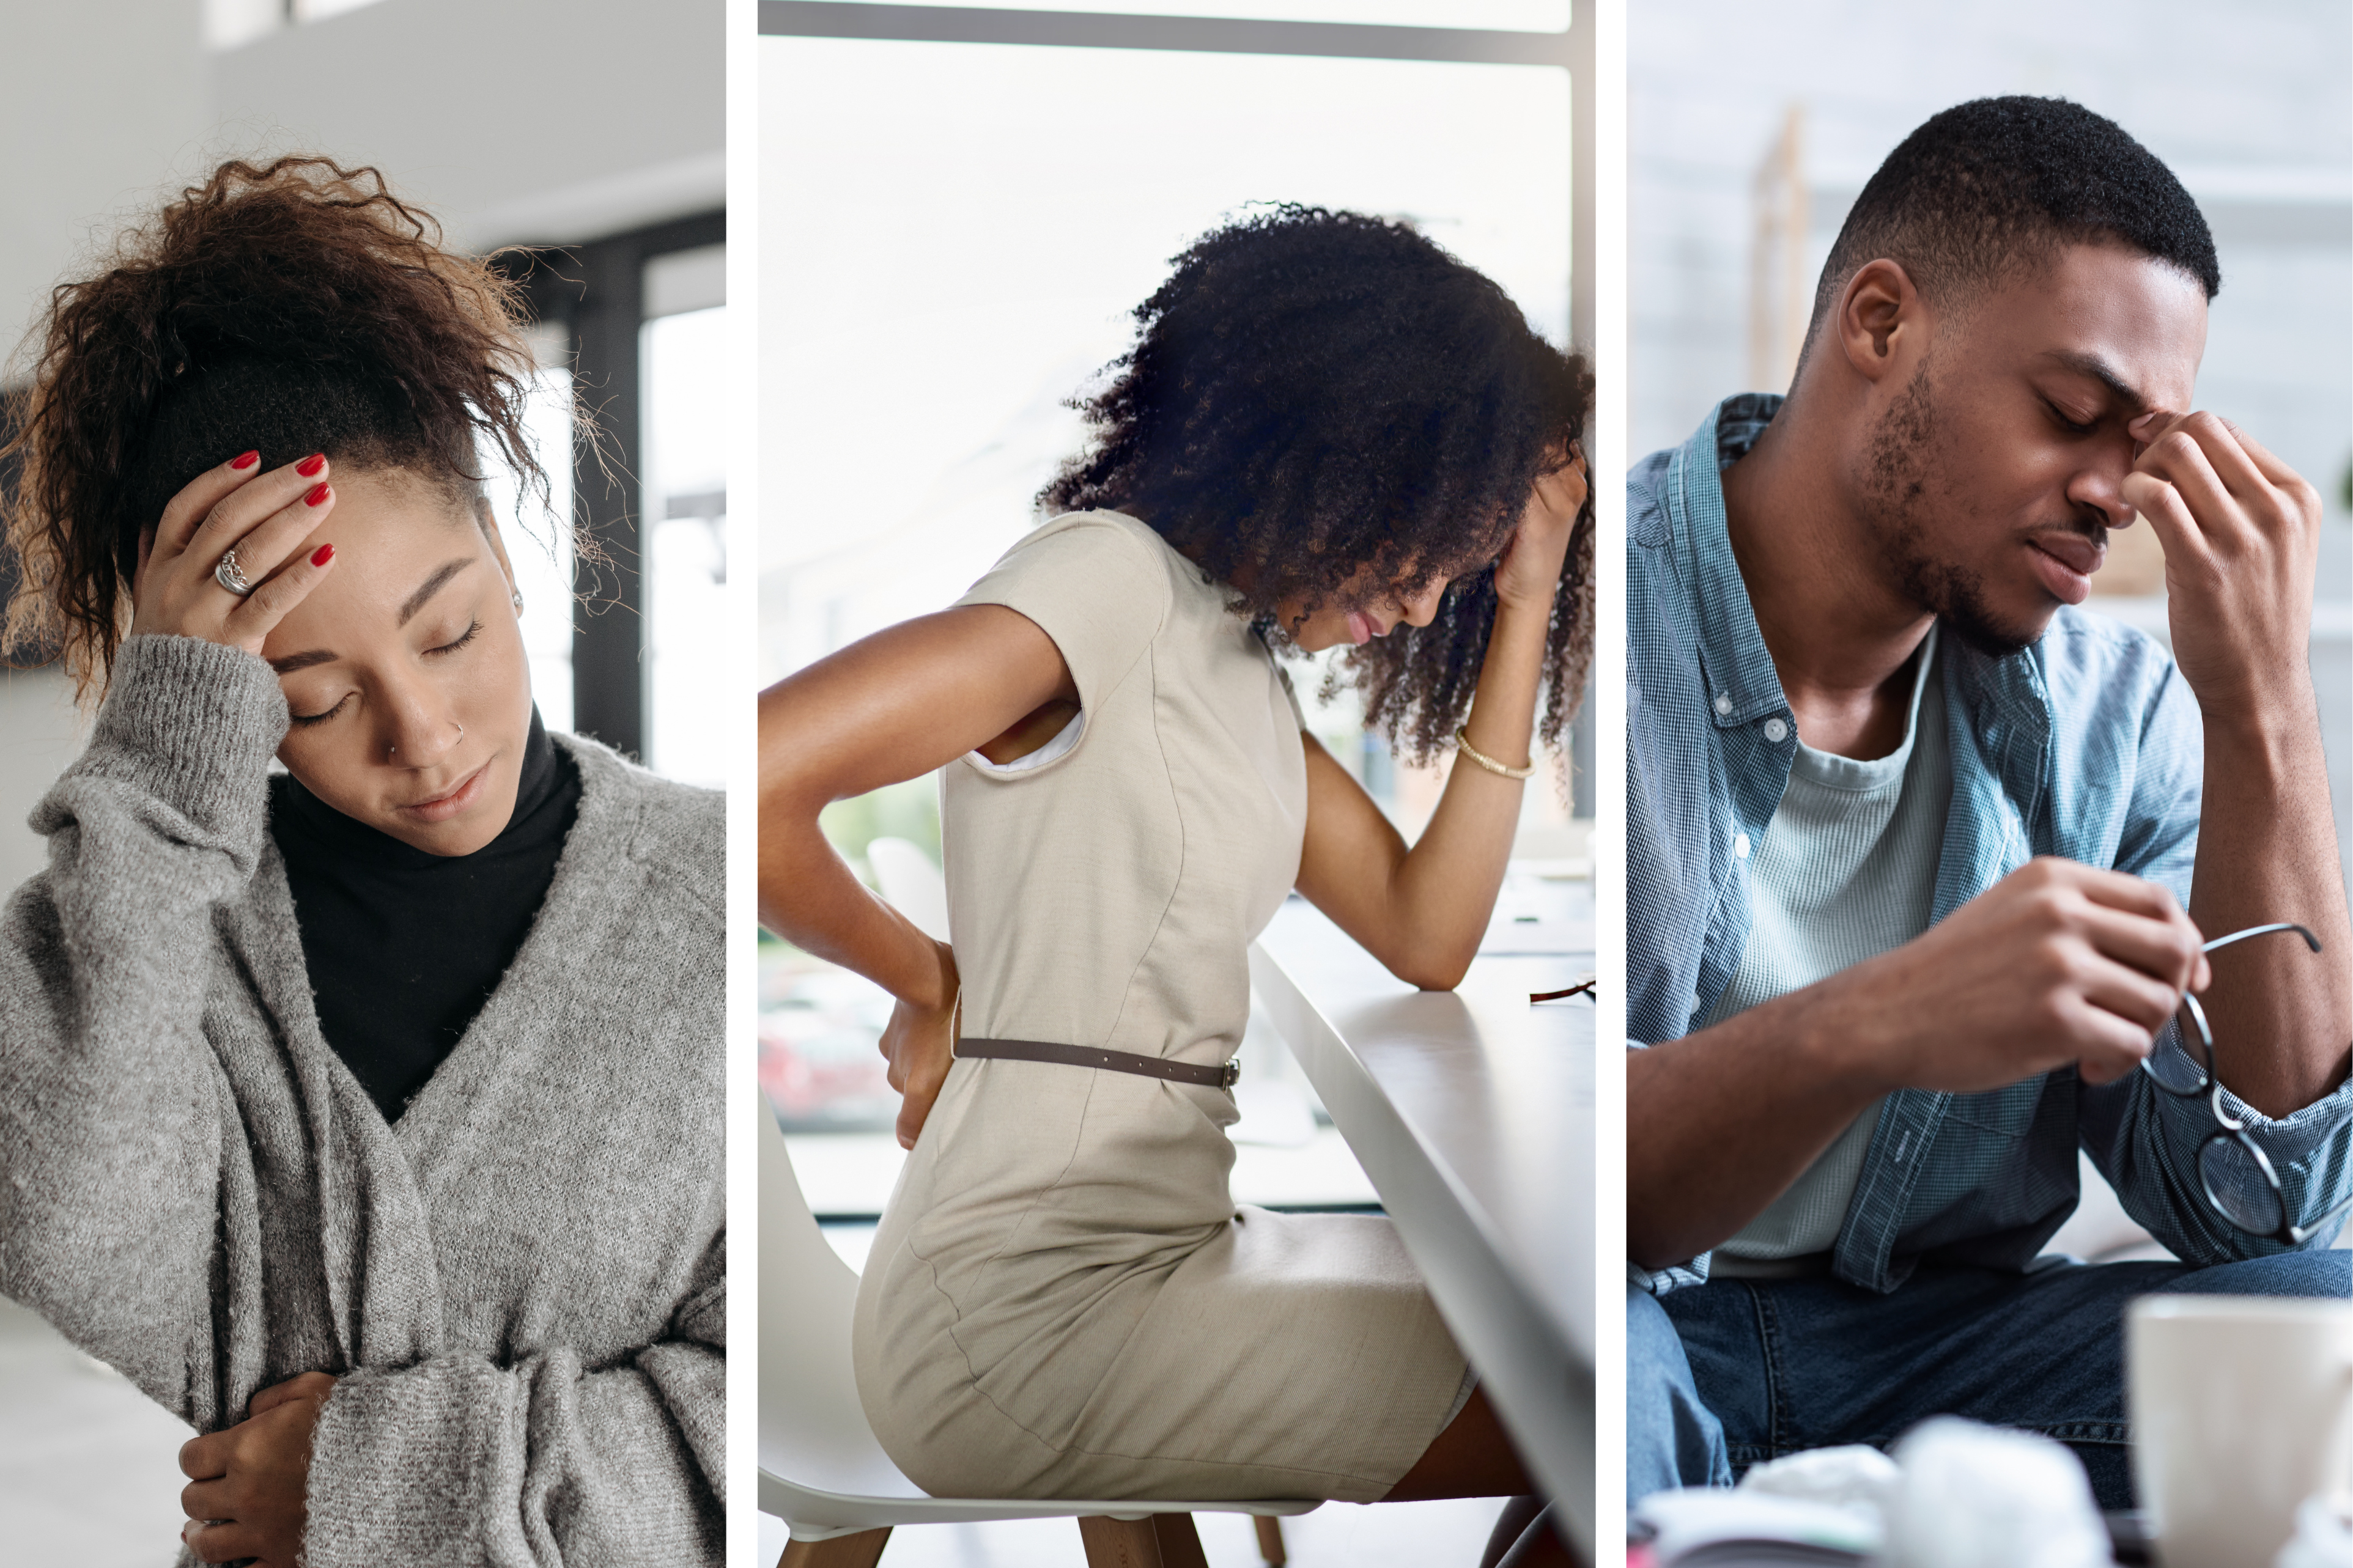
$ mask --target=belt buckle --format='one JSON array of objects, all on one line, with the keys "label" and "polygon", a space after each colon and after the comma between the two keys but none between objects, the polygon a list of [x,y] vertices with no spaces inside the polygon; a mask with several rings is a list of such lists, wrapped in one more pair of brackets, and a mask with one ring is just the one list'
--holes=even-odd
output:
[{"label": "belt buckle", "polygon": [[1219,1087],[1229,1090],[1235,1086],[1239,1079],[1241,1059],[1237,1056],[1222,1065],[1219,1079]]}]

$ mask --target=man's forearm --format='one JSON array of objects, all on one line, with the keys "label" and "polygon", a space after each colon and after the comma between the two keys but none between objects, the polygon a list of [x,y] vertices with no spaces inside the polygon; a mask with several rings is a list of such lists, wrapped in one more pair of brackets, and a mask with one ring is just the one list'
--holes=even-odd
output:
[{"label": "man's forearm", "polygon": [[2316,709],[2308,681],[2299,680],[2266,711],[2206,717],[2204,784],[2190,915],[2209,939],[2250,926],[2289,920],[2307,926],[2323,942],[2317,956],[2291,936],[2255,940],[2214,953],[2212,986],[2203,1000],[2215,1036],[2218,1076],[2242,1099],[2266,1116],[2283,1117],[2327,1095],[2347,1079],[2348,1041],[2353,1041],[2353,927],[2349,927]]},{"label": "man's forearm", "polygon": [[2113,871],[2046,858],[2031,862],[1913,940],[1687,1038],[1636,1054],[1629,1068],[1629,1255],[1648,1268],[1681,1261],[1724,1240],[1770,1204],[1868,1104],[1902,1086],[1978,1094],[2073,1064],[2088,1082],[2107,1083],[2135,1070],[2195,973],[2197,932],[2163,888]]},{"label": "man's forearm", "polygon": [[1630,1258],[1643,1268],[1660,1268],[1693,1258],[1736,1234],[1779,1196],[1887,1087],[1852,1065],[1822,985],[1816,984],[1759,1005],[1710,1028],[1630,1054],[1628,1066],[1628,1231]]}]

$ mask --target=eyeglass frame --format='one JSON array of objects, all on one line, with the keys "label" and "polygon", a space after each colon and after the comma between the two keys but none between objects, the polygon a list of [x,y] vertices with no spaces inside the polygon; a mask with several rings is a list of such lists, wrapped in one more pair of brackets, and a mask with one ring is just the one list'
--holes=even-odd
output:
[{"label": "eyeglass frame", "polygon": [[[2203,1066],[2177,1045],[2176,1049],[2198,1072],[2200,1081],[2191,1089],[2178,1089],[2167,1082],[2155,1068],[2156,1049],[2138,1065],[2158,1089],[2178,1099],[2207,1098],[2219,1129],[2200,1142],[2193,1160],[2201,1191],[2211,1210],[2242,1233],[2299,1247],[2353,1207],[2353,1194],[2333,1205],[2307,1227],[2293,1224],[2282,1183],[2265,1152],[2246,1131],[2246,1122],[2227,1113],[2221,1101],[2224,1089],[2215,1070],[2216,1055],[2212,1035],[2202,1007],[2194,994],[2184,991],[2179,1010],[2189,1015],[2205,1048]],[[2268,1234],[2237,1221],[2212,1185],[2202,1160],[2208,1146],[2223,1142],[2235,1142],[2251,1159],[2272,1191],[2282,1222]],[[2248,938],[2291,931],[2301,936],[2312,953],[2323,951],[2318,937],[2296,922],[2272,922],[2230,933],[2201,944],[2206,954]]]}]

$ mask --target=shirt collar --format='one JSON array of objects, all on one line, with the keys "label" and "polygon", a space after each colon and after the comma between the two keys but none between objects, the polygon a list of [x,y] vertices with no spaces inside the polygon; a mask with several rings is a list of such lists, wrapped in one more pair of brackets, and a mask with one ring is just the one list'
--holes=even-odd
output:
[{"label": "shirt collar", "polygon": [[1712,720],[1720,728],[1737,727],[1788,709],[1729,541],[1720,470],[1749,449],[1783,405],[1782,395],[1739,394],[1722,401],[1671,459],[1665,497],[1678,574],[1687,587]]},{"label": "shirt collar", "polygon": [[[1789,710],[1729,542],[1721,471],[1749,451],[1787,400],[1779,394],[1744,393],[1723,399],[1671,459],[1664,497],[1677,574],[1687,588],[1712,721],[1720,729],[1733,729]],[[2005,788],[2021,803],[2039,800],[2042,758],[2053,720],[2052,703],[2040,669],[2040,644],[2000,658],[1979,652],[1957,637],[1940,637],[1963,721],[1985,733]]]}]

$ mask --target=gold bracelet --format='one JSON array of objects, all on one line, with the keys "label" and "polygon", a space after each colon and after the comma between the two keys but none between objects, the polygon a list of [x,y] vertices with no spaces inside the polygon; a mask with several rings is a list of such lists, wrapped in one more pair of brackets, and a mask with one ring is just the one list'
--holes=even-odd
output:
[{"label": "gold bracelet", "polygon": [[1523,783],[1535,775],[1536,767],[1533,759],[1529,765],[1522,767],[1509,766],[1480,752],[1467,740],[1467,724],[1457,729],[1458,751],[1478,766],[1501,776]]}]

